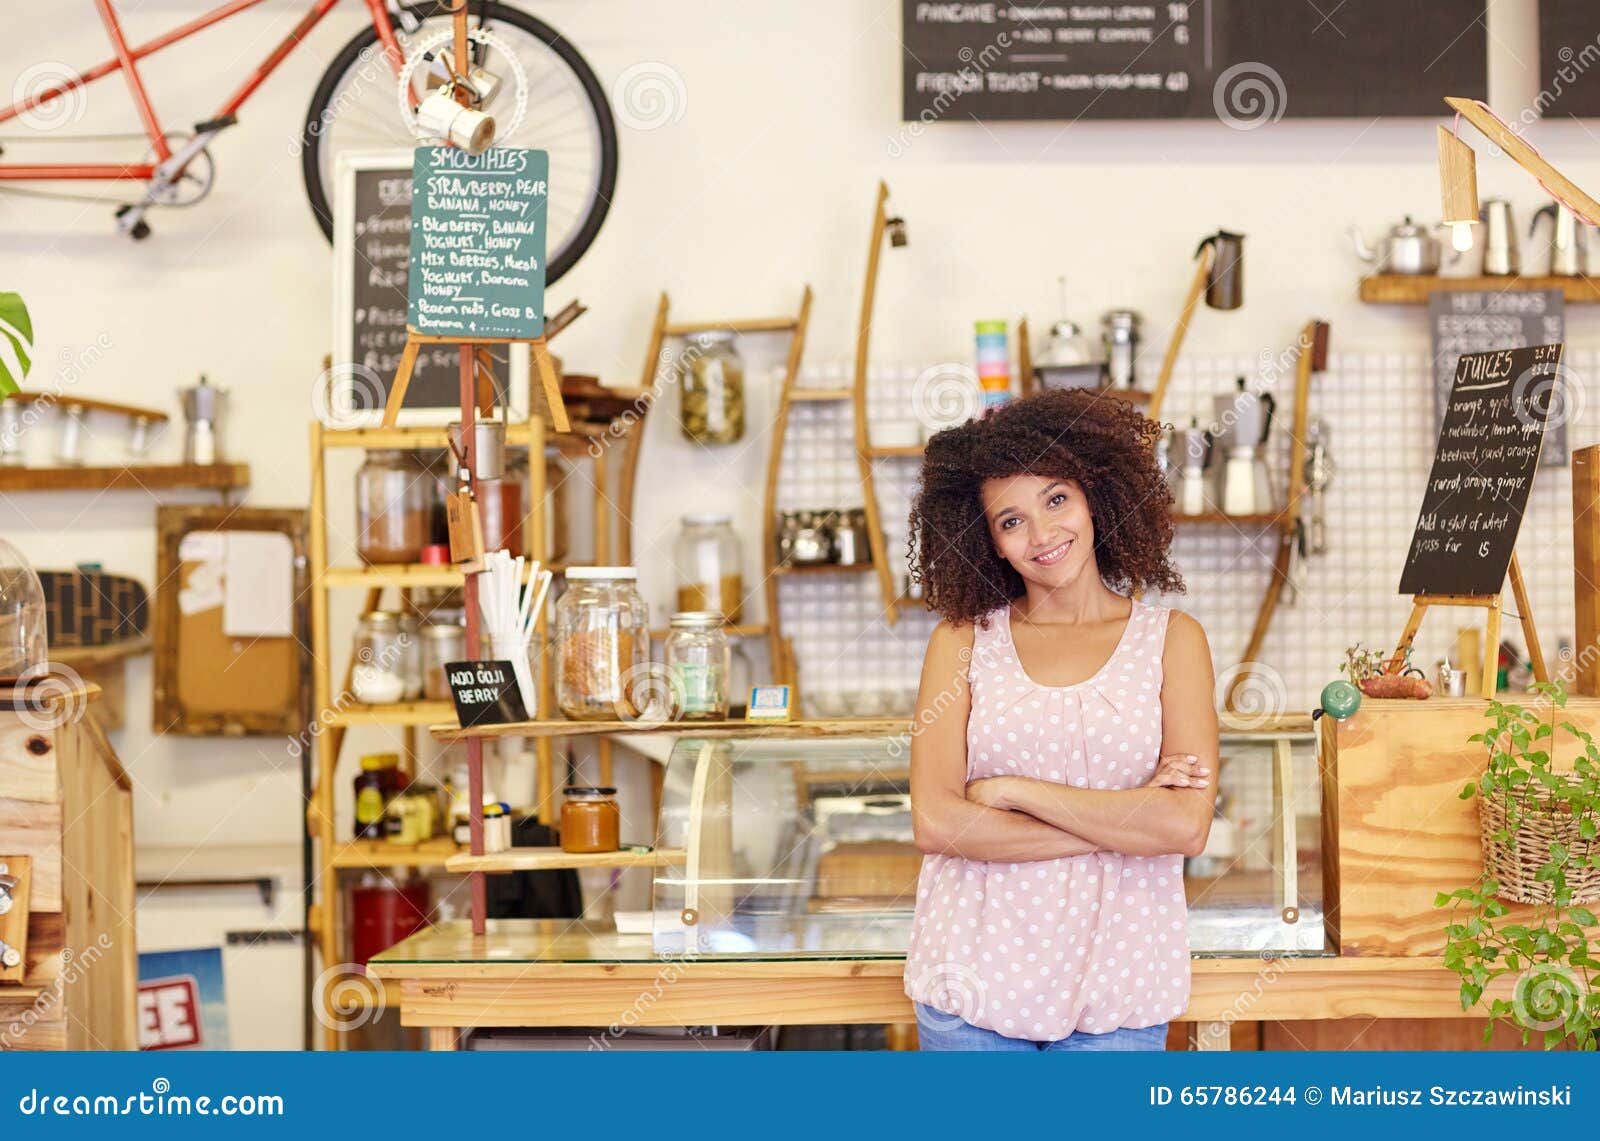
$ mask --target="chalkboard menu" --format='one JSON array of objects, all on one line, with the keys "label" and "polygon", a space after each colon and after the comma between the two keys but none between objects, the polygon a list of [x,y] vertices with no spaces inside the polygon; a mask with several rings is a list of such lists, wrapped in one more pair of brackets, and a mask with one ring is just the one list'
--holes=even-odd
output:
[{"label": "chalkboard menu", "polygon": [[1272,0],[1192,0],[1186,3],[1118,4],[1010,4],[902,0],[902,118],[907,121],[1217,118],[1244,129],[1289,117],[1441,116],[1445,94],[1487,99],[1487,33],[1485,0],[1359,0],[1342,4],[1303,4]]},{"label": "chalkboard menu", "polygon": [[417,147],[414,161],[408,292],[410,325],[424,333],[473,337],[534,339],[543,333],[546,219],[548,200],[548,153],[517,148],[491,148],[475,156],[455,147]]},{"label": "chalkboard menu", "polygon": [[1554,344],[1461,355],[1400,586],[1399,593],[1484,596],[1501,592],[1534,477],[1549,405],[1529,395],[1552,381],[1560,362],[1562,344]]},{"label": "chalkboard menu", "polygon": [[[1454,386],[1457,362],[1462,354],[1564,342],[1564,294],[1558,290],[1436,291],[1430,295],[1430,324],[1432,332],[1435,424],[1441,424]],[[1544,466],[1564,466],[1567,461],[1566,415],[1561,412],[1563,394],[1557,386],[1549,394],[1557,401],[1547,422],[1540,464]]]},{"label": "chalkboard menu", "polygon": [[1535,108],[1544,116],[1600,117],[1600,44],[1600,5],[1591,0],[1539,0],[1539,74]]}]

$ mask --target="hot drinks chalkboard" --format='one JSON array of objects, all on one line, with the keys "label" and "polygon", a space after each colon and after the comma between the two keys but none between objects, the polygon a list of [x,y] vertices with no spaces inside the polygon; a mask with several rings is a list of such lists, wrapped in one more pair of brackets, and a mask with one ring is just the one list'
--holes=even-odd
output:
[{"label": "hot drinks chalkboard", "polygon": [[532,340],[543,333],[548,167],[547,152],[516,148],[491,148],[476,156],[452,147],[418,147],[414,159],[410,254],[408,324],[419,332],[449,336]]},{"label": "hot drinks chalkboard", "polygon": [[1458,364],[1421,508],[1399,587],[1400,594],[1487,596],[1501,593],[1536,470],[1563,345],[1555,344],[1461,355]]}]

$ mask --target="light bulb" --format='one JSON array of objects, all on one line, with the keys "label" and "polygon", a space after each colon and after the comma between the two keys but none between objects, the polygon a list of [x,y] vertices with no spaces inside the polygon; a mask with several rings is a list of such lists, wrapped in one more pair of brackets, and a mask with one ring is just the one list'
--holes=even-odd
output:
[{"label": "light bulb", "polygon": [[1452,248],[1458,252],[1464,252],[1472,249],[1473,241],[1472,222],[1468,221],[1451,222],[1451,238]]}]

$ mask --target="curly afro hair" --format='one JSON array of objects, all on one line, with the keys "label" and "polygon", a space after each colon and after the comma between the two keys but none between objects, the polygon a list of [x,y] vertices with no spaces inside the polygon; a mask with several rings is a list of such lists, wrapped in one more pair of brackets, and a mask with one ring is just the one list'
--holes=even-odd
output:
[{"label": "curly afro hair", "polygon": [[954,624],[973,623],[1024,593],[1023,577],[995,550],[979,493],[985,480],[1029,475],[1076,480],[1087,497],[1094,531],[1094,556],[1103,583],[1122,594],[1150,588],[1162,592],[1183,592],[1184,582],[1170,560],[1172,496],[1155,462],[1155,445],[1163,426],[1143,416],[1131,402],[1089,390],[1051,390],[1003,406],[987,417],[936,433],[927,444],[918,488],[910,511],[909,541],[912,575],[923,584],[926,604]]}]

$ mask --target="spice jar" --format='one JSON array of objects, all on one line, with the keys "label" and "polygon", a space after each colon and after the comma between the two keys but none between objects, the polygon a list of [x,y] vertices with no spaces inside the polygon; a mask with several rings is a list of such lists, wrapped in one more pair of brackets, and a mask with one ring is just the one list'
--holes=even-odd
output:
[{"label": "spice jar", "polygon": [[398,614],[376,610],[362,615],[357,625],[354,640],[355,661],[353,665],[351,687],[357,701],[370,705],[397,703],[403,701],[408,685],[405,637],[402,633]]},{"label": "spice jar", "polygon": [[678,715],[684,720],[725,720],[728,714],[729,700],[730,650],[720,614],[713,611],[678,612],[672,616],[664,651],[666,666]]},{"label": "spice jar", "polygon": [[580,720],[633,720],[641,714],[634,700],[634,688],[644,689],[649,642],[648,609],[636,587],[637,572],[631,567],[574,567],[567,570],[567,588],[556,604],[557,702],[564,717]]},{"label": "spice jar", "polygon": [[723,444],[738,441],[744,433],[744,364],[733,345],[735,333],[724,330],[711,330],[696,335],[680,366],[680,422],[684,435],[692,441],[704,444]]},{"label": "spice jar", "polygon": [[526,462],[514,458],[505,465],[503,476],[493,479],[479,478],[475,485],[474,494],[479,506],[485,551],[504,549],[515,555],[524,552],[524,491],[528,482]]},{"label": "spice jar", "polygon": [[743,592],[739,542],[727,515],[692,514],[681,517],[681,529],[673,549],[677,576],[677,610],[682,611],[719,610],[729,624],[736,624],[741,618]]},{"label": "spice jar", "polygon": [[398,753],[363,755],[360,760],[360,771],[354,780],[354,838],[359,839],[383,839],[385,835],[385,816],[388,803],[399,789],[401,779]]},{"label": "spice jar", "polygon": [[421,654],[424,682],[424,696],[429,700],[445,701],[451,699],[451,692],[445,674],[445,663],[465,660],[465,630],[462,625],[425,625],[421,631]]},{"label": "spice jar", "polygon": [[369,564],[415,563],[419,560],[421,549],[428,540],[428,505],[429,481],[410,455],[400,450],[383,449],[369,452],[356,477],[357,547],[360,557]]},{"label": "spice jar", "polygon": [[564,851],[578,853],[616,852],[620,846],[620,813],[615,798],[616,789],[612,787],[584,787],[572,786],[565,789],[560,822],[561,846]]}]

